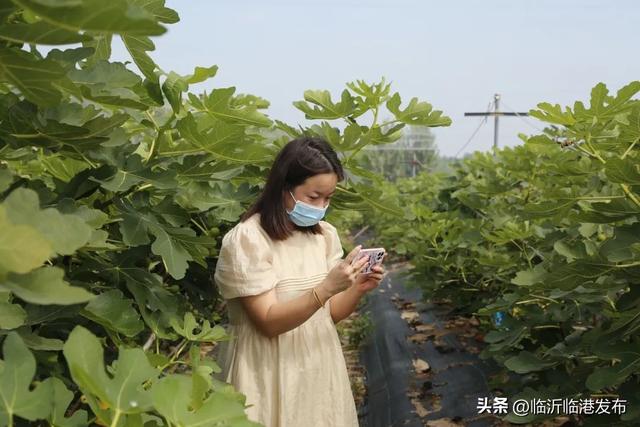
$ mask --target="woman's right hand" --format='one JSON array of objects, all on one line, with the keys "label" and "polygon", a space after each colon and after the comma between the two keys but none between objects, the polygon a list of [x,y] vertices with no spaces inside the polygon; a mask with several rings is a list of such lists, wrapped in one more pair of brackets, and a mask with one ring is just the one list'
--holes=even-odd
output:
[{"label": "woman's right hand", "polygon": [[322,283],[322,287],[332,296],[348,288],[355,283],[357,275],[368,262],[368,257],[361,257],[352,267],[351,262],[361,249],[362,245],[358,245],[342,260],[335,265],[329,272]]}]

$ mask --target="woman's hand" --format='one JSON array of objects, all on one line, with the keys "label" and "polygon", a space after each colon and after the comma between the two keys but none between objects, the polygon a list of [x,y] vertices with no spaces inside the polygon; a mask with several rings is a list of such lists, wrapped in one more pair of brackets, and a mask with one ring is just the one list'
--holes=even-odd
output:
[{"label": "woman's hand", "polygon": [[321,287],[325,289],[328,293],[330,297],[347,289],[355,284],[360,271],[368,263],[368,257],[360,258],[352,267],[351,262],[358,253],[362,245],[358,245],[342,260],[335,265],[329,272],[321,284]]},{"label": "woman's hand", "polygon": [[[370,291],[378,286],[380,282],[383,278],[385,274],[385,269],[381,262],[381,264],[372,266],[372,273],[363,274],[359,273],[354,284],[353,285],[359,292],[363,294]],[[387,255],[386,252],[382,260],[383,262]]]}]

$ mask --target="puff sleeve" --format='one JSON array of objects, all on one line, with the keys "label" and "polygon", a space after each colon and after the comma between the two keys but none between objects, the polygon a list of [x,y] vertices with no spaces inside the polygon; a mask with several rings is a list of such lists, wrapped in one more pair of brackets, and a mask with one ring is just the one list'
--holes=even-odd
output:
[{"label": "puff sleeve", "polygon": [[223,237],[214,276],[214,280],[223,298],[228,300],[237,297],[261,294],[275,287],[278,281],[273,268],[273,253],[265,236],[249,224],[240,222]]},{"label": "puff sleeve", "polygon": [[324,230],[326,241],[326,253],[328,270],[330,270],[338,263],[342,260],[344,253],[340,239],[336,228],[331,224],[327,222],[323,221]]}]

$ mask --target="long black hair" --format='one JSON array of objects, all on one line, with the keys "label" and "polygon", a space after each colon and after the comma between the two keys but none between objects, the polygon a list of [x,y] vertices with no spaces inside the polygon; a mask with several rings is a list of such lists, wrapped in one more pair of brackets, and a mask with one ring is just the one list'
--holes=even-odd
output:
[{"label": "long black hair", "polygon": [[269,172],[267,180],[262,192],[257,200],[241,217],[241,221],[245,221],[255,213],[260,212],[260,222],[262,227],[273,240],[283,240],[290,236],[295,229],[308,233],[318,234],[322,232],[319,224],[307,227],[302,227],[292,223],[289,219],[283,197],[283,191],[288,191],[301,184],[308,178],[315,175],[325,173],[335,173],[341,182],[344,178],[344,173],[342,165],[336,153],[327,141],[317,136],[302,136],[288,142],[281,150],[276,157]]}]

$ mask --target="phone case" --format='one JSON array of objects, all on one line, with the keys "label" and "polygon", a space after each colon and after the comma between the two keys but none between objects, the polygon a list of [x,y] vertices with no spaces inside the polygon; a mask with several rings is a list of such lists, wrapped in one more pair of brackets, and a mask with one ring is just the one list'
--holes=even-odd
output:
[{"label": "phone case", "polygon": [[361,249],[358,254],[354,258],[351,264],[355,263],[361,258],[367,256],[369,257],[369,261],[363,268],[360,272],[366,274],[372,272],[372,268],[373,266],[381,263],[385,253],[385,248],[368,248],[366,249]]}]

